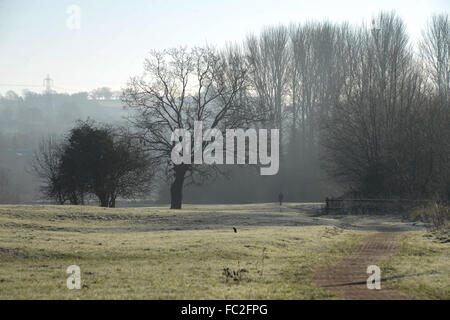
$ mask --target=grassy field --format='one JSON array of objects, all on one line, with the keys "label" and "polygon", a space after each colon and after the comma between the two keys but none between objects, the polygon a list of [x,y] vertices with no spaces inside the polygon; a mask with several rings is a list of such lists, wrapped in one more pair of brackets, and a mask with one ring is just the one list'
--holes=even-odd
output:
[{"label": "grassy field", "polygon": [[[93,207],[67,206],[0,206],[0,299],[320,299],[337,298],[329,292],[315,287],[312,278],[314,271],[322,265],[330,263],[348,254],[353,246],[374,230],[348,228],[349,220],[343,224],[334,218],[313,216],[308,213],[315,204],[290,204],[280,209],[276,204],[245,205],[186,206],[183,210],[173,211],[162,207],[109,209]],[[66,286],[66,270],[69,265],[78,265],[81,269],[82,289],[69,291]],[[434,261],[435,256],[430,256],[434,268],[440,269],[448,267],[448,260]],[[448,244],[431,243],[432,250],[448,251]],[[430,289],[431,297],[446,297],[442,290],[437,293]],[[409,232],[408,237],[420,236],[419,232]],[[448,276],[444,279],[441,272],[439,279],[448,283]],[[390,268],[391,273],[404,272]],[[233,271],[240,273],[233,277]]]},{"label": "grassy field", "polygon": [[385,278],[390,279],[386,283],[388,287],[398,289],[411,295],[421,299],[450,299],[450,241],[449,234],[444,235],[439,232],[408,232],[403,235],[400,242],[398,254],[385,262],[382,268]]}]

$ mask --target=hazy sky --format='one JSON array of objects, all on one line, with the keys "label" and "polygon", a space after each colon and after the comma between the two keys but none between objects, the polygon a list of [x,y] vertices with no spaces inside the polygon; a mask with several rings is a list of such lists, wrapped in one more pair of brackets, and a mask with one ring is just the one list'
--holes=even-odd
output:
[{"label": "hazy sky", "polygon": [[[195,45],[212,44],[220,46],[230,41],[241,41],[250,32],[258,32],[265,25],[316,20],[349,21],[356,24],[367,21],[380,10],[395,10],[405,20],[412,39],[417,39],[427,19],[434,13],[450,12],[450,0],[419,1],[407,0],[375,0],[371,1],[351,0],[324,1],[320,0],[228,0],[190,1],[152,0],[39,0],[0,0],[0,93],[4,94],[9,89],[20,93],[26,87],[33,91],[41,92],[43,79],[48,73],[54,81],[55,89],[59,92],[87,91],[104,85],[118,90],[125,85],[128,77],[142,73],[143,60],[150,49],[158,49],[182,45]],[[67,25],[68,17],[67,8],[73,4],[80,8],[80,29],[70,29]]]}]

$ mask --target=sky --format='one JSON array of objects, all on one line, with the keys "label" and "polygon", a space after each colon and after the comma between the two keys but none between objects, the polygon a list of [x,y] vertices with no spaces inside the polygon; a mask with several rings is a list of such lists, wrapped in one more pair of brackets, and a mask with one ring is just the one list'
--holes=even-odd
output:
[{"label": "sky", "polygon": [[[412,40],[417,41],[424,26],[433,13],[450,12],[450,0],[375,0],[371,1],[351,0],[326,1],[322,0],[208,0],[43,0],[0,0],[0,95],[11,89],[19,93],[25,88],[40,93],[43,89],[43,80],[49,73],[56,91],[72,93],[106,86],[116,90],[124,88],[129,77],[142,74],[144,60],[150,50],[181,46],[212,45],[220,47],[230,42],[240,42],[250,33],[258,33],[264,26],[304,22],[314,20],[348,21],[353,24],[360,24],[364,21],[369,22],[377,12],[394,10],[404,19]],[[79,10],[79,15],[72,9]]]}]

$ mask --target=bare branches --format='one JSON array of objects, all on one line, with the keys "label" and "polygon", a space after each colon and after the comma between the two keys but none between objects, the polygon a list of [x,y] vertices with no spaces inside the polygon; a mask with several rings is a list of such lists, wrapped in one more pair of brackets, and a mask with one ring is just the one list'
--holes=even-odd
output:
[{"label": "bare branches", "polygon": [[[351,53],[352,59],[347,61],[348,67],[341,97],[324,123],[322,141],[326,149],[326,157],[329,171],[342,182],[346,183],[354,190],[359,190],[362,194],[374,196],[397,196],[416,197],[430,195],[433,191],[446,189],[432,187],[433,183],[441,180],[441,175],[447,175],[443,169],[439,174],[435,167],[443,168],[444,163],[438,159],[438,154],[448,154],[448,149],[441,140],[448,134],[434,116],[448,120],[448,112],[435,107],[421,73],[413,56],[403,22],[394,13],[382,13],[373,21],[377,29],[360,29],[356,35],[349,39],[353,45],[345,50]],[[440,132],[441,138],[436,138],[436,132]]]},{"label": "bare branches", "polygon": [[440,15],[434,15],[429,22],[427,28],[423,33],[423,38],[420,44],[420,52],[428,74],[437,90],[440,96],[447,100],[447,104],[449,103],[450,89],[450,22],[448,14],[442,14]]},{"label": "bare branches", "polygon": [[[245,122],[249,117],[241,117],[249,109],[244,103],[247,75],[247,68],[243,59],[237,54],[230,51],[226,54],[221,54],[208,47],[202,48],[198,47],[189,50],[185,48],[178,48],[160,51],[152,51],[145,64],[145,77],[131,79],[123,94],[123,100],[135,113],[131,120],[146,147],[155,159],[159,160],[160,164],[167,165],[173,170],[176,188],[182,188],[185,174],[194,178],[195,174],[201,177],[210,177],[209,170],[198,170],[195,165],[183,165],[179,168],[171,162],[170,157],[172,147],[171,134],[176,128],[192,129],[195,121],[201,121],[211,128],[220,127],[226,123],[228,128],[236,127]],[[205,141],[203,148],[207,146]]]}]

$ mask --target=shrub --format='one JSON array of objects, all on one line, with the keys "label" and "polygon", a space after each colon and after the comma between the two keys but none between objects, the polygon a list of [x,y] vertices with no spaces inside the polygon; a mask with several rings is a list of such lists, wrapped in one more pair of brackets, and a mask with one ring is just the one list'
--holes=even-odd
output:
[{"label": "shrub", "polygon": [[450,220],[450,207],[438,201],[434,201],[428,205],[421,208],[416,208],[410,212],[410,217],[415,220],[419,220],[425,222],[430,223],[434,229],[439,229],[444,228],[449,226]]}]

